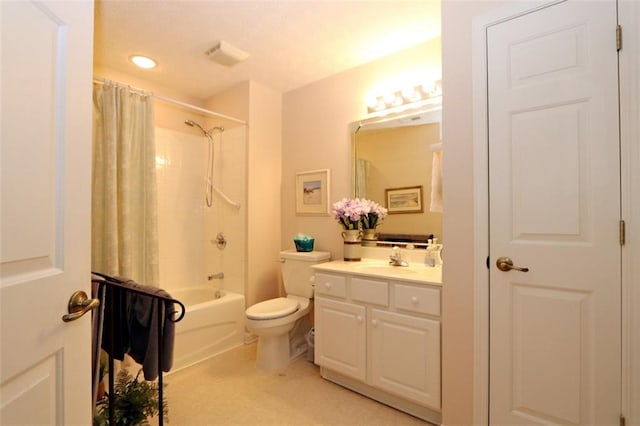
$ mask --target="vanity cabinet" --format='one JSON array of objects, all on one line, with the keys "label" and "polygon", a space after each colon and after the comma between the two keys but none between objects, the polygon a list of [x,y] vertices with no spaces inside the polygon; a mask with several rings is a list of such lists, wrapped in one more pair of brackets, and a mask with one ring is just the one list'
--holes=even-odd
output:
[{"label": "vanity cabinet", "polygon": [[315,303],[315,363],[356,379],[366,381],[366,307],[322,298],[316,298]]},{"label": "vanity cabinet", "polygon": [[315,278],[315,363],[319,365],[323,377],[414,415],[433,422],[439,422],[441,377],[440,358],[440,286],[390,279],[365,277],[346,273],[329,273],[316,269]]}]

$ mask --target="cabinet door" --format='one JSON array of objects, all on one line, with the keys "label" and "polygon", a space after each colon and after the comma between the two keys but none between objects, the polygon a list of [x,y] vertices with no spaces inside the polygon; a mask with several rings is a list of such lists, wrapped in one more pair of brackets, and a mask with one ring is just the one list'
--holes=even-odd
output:
[{"label": "cabinet door", "polygon": [[416,403],[440,410],[440,322],[432,320],[410,316],[373,309],[370,322],[371,326],[371,384],[387,391],[406,398]]},{"label": "cabinet door", "polygon": [[317,297],[315,301],[315,363],[322,366],[351,377],[364,381],[366,377],[366,340],[365,307]]}]

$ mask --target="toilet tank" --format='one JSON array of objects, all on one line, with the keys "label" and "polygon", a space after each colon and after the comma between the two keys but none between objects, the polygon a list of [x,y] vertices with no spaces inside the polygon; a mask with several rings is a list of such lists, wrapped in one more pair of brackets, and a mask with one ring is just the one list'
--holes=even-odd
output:
[{"label": "toilet tank", "polygon": [[308,298],[313,298],[313,271],[310,266],[316,264],[326,262],[330,260],[330,253],[321,251],[303,252],[298,252],[294,250],[281,251],[282,270],[282,274],[285,290],[287,295],[293,295]]}]

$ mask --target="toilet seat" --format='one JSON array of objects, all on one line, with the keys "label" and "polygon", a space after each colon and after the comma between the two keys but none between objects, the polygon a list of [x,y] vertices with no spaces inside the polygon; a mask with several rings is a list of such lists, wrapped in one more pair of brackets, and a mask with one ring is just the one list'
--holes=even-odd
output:
[{"label": "toilet seat", "polygon": [[249,307],[246,311],[246,318],[258,320],[266,320],[284,317],[298,310],[300,305],[298,301],[289,298],[279,297],[281,298],[272,299],[258,303]]}]

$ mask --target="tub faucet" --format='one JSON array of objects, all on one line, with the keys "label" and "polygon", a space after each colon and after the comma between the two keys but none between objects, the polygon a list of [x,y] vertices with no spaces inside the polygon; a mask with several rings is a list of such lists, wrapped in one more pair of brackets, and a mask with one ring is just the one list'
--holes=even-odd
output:
[{"label": "tub faucet", "polygon": [[389,264],[393,266],[409,266],[408,262],[402,260],[401,252],[399,247],[395,246],[393,247],[392,248],[392,253],[390,256]]},{"label": "tub faucet", "polygon": [[207,276],[207,279],[210,281],[216,279],[222,279],[224,278],[224,274],[223,272],[219,272]]}]

